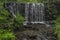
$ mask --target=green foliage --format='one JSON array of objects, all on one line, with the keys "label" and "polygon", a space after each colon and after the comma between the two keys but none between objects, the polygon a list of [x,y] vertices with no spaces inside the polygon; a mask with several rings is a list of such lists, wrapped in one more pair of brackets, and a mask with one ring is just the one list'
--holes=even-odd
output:
[{"label": "green foliage", "polygon": [[[3,5],[4,5],[4,2],[9,2],[9,1],[16,1],[16,0],[2,0],[0,1],[0,29],[1,27],[8,26],[11,31],[14,28],[13,24],[17,25],[18,24],[21,25],[24,20],[24,17],[21,16],[20,13],[18,13],[15,19],[14,18],[11,18],[9,16],[12,16],[12,15],[10,15],[10,13],[6,10]],[[16,22],[14,20],[16,20]],[[2,24],[4,24],[2,25]],[[3,25],[5,25],[3,26]],[[8,19],[8,20],[7,20]]]},{"label": "green foliage", "polygon": [[15,25],[11,28],[18,27],[20,28],[22,26],[23,28],[23,23],[25,19],[25,17],[23,17],[18,11],[15,18],[13,18],[14,20],[13,24]]},{"label": "green foliage", "polygon": [[8,11],[5,10],[3,6],[3,3],[0,3],[0,23],[1,23],[5,22],[9,14]]},{"label": "green foliage", "polygon": [[[3,4],[4,5],[4,2],[7,2],[7,0],[0,0],[0,40],[15,40],[15,35],[13,34],[13,32],[10,32],[12,30],[12,27],[11,24],[13,22],[12,19],[9,20],[6,19],[9,17],[10,13],[4,8]],[[7,27],[8,25],[9,29],[8,28],[5,29],[5,30],[2,28]],[[8,29],[7,31],[6,29]],[[9,31],[10,30],[10,31]]]},{"label": "green foliage", "polygon": [[58,40],[60,40],[60,17],[59,15],[55,21],[56,31],[57,34],[58,32],[57,36],[58,34]]},{"label": "green foliage", "polygon": [[13,33],[8,30],[0,29],[0,40],[15,40],[15,37]]},{"label": "green foliage", "polygon": [[17,2],[22,2],[27,3],[28,2],[32,3],[35,2],[39,2],[36,0],[17,0]]},{"label": "green foliage", "polygon": [[19,13],[17,13],[16,20],[17,22],[21,24],[22,23],[23,23],[25,18]]}]

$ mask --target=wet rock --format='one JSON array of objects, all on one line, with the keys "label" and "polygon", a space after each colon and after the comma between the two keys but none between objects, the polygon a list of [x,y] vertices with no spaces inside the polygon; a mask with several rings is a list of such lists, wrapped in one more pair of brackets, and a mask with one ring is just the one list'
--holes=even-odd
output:
[{"label": "wet rock", "polygon": [[[45,27],[45,25],[37,25],[39,26],[35,25],[30,25],[31,28],[29,29],[30,28],[25,28],[25,30],[24,31],[20,31],[15,33],[17,38],[23,40],[57,40],[55,35],[57,34],[54,34],[54,28],[52,27],[53,28],[49,27]],[[36,29],[34,30],[33,30],[34,27]],[[37,28],[38,30],[39,31],[36,30]],[[29,27],[29,26],[28,25],[28,27]],[[32,28],[32,27],[33,27],[33,28]]]}]

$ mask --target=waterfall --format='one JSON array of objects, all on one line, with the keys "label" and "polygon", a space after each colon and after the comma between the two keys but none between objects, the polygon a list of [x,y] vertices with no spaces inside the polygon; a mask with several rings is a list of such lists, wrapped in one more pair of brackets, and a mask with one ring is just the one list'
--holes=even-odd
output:
[{"label": "waterfall", "polygon": [[[45,24],[45,20],[44,19],[46,19],[44,18],[46,16],[44,15],[44,11],[45,11],[44,4],[43,3],[25,3],[24,5],[21,2],[19,6],[18,4],[13,2],[13,3],[7,3],[5,4],[5,8],[9,10],[13,17],[16,17],[16,14],[18,10],[21,10],[22,11],[22,15],[25,12],[24,16],[25,16],[25,22],[23,22],[24,25],[31,24],[32,23],[32,24],[42,23]],[[24,7],[21,7],[21,4],[24,6],[25,6],[24,9],[20,9]],[[23,12],[22,10],[24,10]],[[17,5],[18,5],[18,6]],[[17,8],[18,7],[18,8]]]},{"label": "waterfall", "polygon": [[44,4],[42,3],[29,3],[25,4],[25,20],[24,24],[33,23],[31,24],[40,23],[44,23],[45,19],[44,21]]},{"label": "waterfall", "polygon": [[17,11],[17,4],[13,2],[8,2],[10,3],[6,3],[5,6],[6,9],[9,10],[9,11],[15,19]]}]

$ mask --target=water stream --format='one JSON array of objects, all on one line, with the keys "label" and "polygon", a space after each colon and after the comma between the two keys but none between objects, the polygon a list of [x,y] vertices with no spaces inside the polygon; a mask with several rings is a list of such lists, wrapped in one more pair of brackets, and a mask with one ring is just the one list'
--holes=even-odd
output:
[{"label": "water stream", "polygon": [[45,19],[44,21],[44,4],[42,3],[34,3],[30,4],[32,3],[28,3],[26,4],[25,5],[25,15],[26,21],[25,19],[25,24],[30,23],[34,24],[37,23],[44,23]]}]

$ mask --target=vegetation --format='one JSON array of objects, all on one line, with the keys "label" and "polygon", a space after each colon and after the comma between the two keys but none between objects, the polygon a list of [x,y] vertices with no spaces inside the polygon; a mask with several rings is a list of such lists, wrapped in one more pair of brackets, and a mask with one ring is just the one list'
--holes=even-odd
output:
[{"label": "vegetation", "polygon": [[0,29],[0,40],[15,40],[15,37],[13,33],[8,30]]},{"label": "vegetation", "polygon": [[58,40],[60,40],[60,17],[59,15],[55,21],[56,31],[58,35]]},{"label": "vegetation", "polygon": [[[18,12],[16,19],[14,23],[14,18],[10,18],[9,15],[10,17],[10,13],[4,8],[3,4],[6,2],[12,1],[15,2],[26,2],[24,3],[31,2],[31,3],[34,2],[40,2],[44,3],[47,7],[47,10],[46,11],[49,16],[46,16],[47,18],[51,18],[49,17],[53,18],[49,15],[53,15],[52,14],[54,15],[54,19],[56,27],[56,31],[58,34],[58,39],[60,40],[60,15],[57,14],[60,13],[60,12],[57,11],[56,5],[53,4],[59,2],[55,0],[48,1],[50,0],[0,0],[0,40],[15,40],[15,34],[14,36],[13,32],[11,32],[14,28],[16,26],[11,25],[15,23],[15,25],[20,27],[21,26],[23,21],[24,21],[24,17],[20,14]],[[8,30],[6,30],[7,27]],[[53,11],[52,12],[52,10],[53,10]],[[60,10],[59,9],[59,11],[60,11]],[[4,30],[4,28],[5,28],[5,29]]]}]

